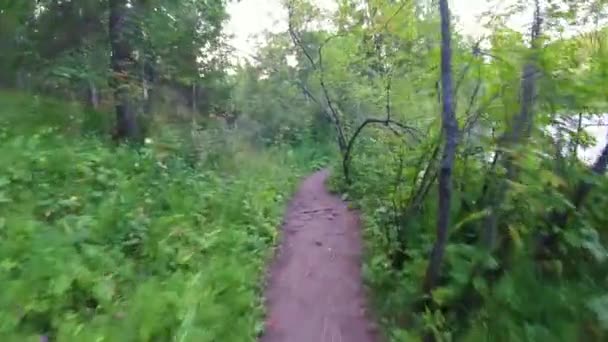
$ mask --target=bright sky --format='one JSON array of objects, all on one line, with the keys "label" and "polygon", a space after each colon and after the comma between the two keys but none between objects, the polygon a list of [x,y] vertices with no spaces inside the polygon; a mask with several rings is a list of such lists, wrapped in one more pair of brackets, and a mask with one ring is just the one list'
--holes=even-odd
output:
[{"label": "bright sky", "polygon": [[[249,54],[254,52],[259,41],[253,38],[267,30],[273,32],[285,31],[287,28],[285,11],[280,4],[280,0],[243,0],[228,4],[228,9],[231,19],[226,28],[226,32],[235,36],[230,43],[242,53]],[[489,8],[488,0],[451,0],[451,11],[459,18],[458,29],[467,35],[478,36],[483,32],[478,16]],[[511,25],[515,28],[526,24],[531,19],[524,16],[518,16],[511,21]],[[316,0],[317,4],[326,9],[335,8],[335,0]],[[513,0],[505,0],[501,2],[501,9],[513,2]]]}]

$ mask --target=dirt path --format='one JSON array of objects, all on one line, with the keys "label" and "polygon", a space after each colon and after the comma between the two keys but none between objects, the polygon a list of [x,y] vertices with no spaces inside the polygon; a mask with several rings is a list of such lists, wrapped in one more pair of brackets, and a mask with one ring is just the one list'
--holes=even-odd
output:
[{"label": "dirt path", "polygon": [[261,337],[261,342],[372,342],[377,340],[374,326],[366,316],[364,292],[361,282],[360,269],[361,244],[358,219],[340,199],[328,193],[324,184],[328,174],[326,170],[314,174],[305,180],[289,206],[283,228],[283,238],[280,249],[272,266],[268,287],[266,293],[268,312],[265,334]]}]

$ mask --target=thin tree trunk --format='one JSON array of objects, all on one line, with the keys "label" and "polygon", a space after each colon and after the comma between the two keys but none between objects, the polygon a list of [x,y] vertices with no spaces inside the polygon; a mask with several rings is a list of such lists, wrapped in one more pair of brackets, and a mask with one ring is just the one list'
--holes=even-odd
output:
[{"label": "thin tree trunk", "polygon": [[[343,156],[346,152],[347,146],[347,140],[345,136],[338,109],[334,105],[324,80],[324,72],[322,50],[323,45],[317,50],[318,58],[318,62],[315,61],[301,40],[301,38],[295,30],[293,26],[293,7],[288,4],[288,31],[292,41],[295,46],[300,48],[305,57],[307,58],[311,66],[314,70],[319,72],[320,79],[319,81],[325,99],[325,103],[320,102],[319,100],[314,98],[312,94],[306,89],[304,89],[311,97],[314,101],[320,105],[330,121],[332,122],[337,135],[338,146]],[[332,36],[325,40],[326,43],[335,36]]]},{"label": "thin tree trunk", "polygon": [[149,42],[147,42],[143,49],[143,71],[144,95],[144,99],[143,110],[144,114],[150,114],[152,111],[152,100],[154,96],[154,88],[156,79],[155,75],[156,67],[155,62],[155,58],[154,53],[151,46]]},{"label": "thin tree trunk", "polygon": [[145,62],[143,82],[144,86],[144,95],[143,114],[150,114],[152,111],[152,103],[154,87],[154,68],[149,61]]},{"label": "thin tree trunk", "polygon": [[192,112],[195,113],[197,112],[197,90],[196,83],[193,83],[192,86],[191,97],[192,95]]},{"label": "thin tree trunk", "polygon": [[120,141],[137,139],[138,133],[138,126],[136,118],[136,114],[130,89],[129,79],[134,61],[132,47],[127,36],[128,29],[127,26],[128,11],[127,0],[109,0],[109,9],[110,13],[109,22],[109,31],[111,50],[111,65],[112,71],[111,82],[111,86],[114,90],[114,97],[116,113],[116,123],[115,138]]},{"label": "thin tree trunk", "polygon": [[578,158],[578,149],[580,145],[580,136],[583,130],[582,126],[582,122],[583,114],[579,112],[578,117],[576,135],[572,141],[571,150],[571,156],[572,160],[577,160]]},{"label": "thin tree trunk", "polygon": [[448,230],[450,222],[450,217],[452,186],[452,177],[453,167],[458,141],[458,125],[455,116],[453,98],[452,59],[450,17],[449,5],[447,0],[440,0],[439,4],[441,20],[441,34],[442,38],[441,53],[441,74],[442,96],[442,127],[446,139],[440,168],[438,193],[439,201],[437,231],[437,237],[430,258],[424,283],[424,292],[429,293],[437,286],[444,254],[448,238]]},{"label": "thin tree trunk", "polygon": [[[538,44],[541,31],[542,20],[539,1],[535,1],[535,8],[534,21],[531,34],[531,44],[532,56],[529,62],[524,65],[522,74],[520,94],[521,93],[520,111],[513,121],[511,129],[504,136],[503,148],[510,150],[514,148],[524,140],[527,140],[531,134],[534,121],[534,107],[537,88],[536,79],[538,70],[537,66],[538,52],[539,48]],[[489,252],[493,252],[498,244],[498,227],[499,217],[498,208],[504,200],[508,190],[508,186],[504,179],[494,187],[490,187],[489,195],[490,205],[490,212],[484,221],[484,233],[483,244]],[[511,152],[503,153],[496,151],[504,156],[503,162],[503,166],[506,171],[505,179],[511,181],[516,178],[517,172]]]},{"label": "thin tree trunk", "polygon": [[26,83],[24,73],[25,72],[21,69],[17,69],[16,74],[15,72],[16,78],[16,82],[15,80],[16,88],[20,90],[25,90],[26,88]]},{"label": "thin tree trunk", "polygon": [[97,110],[99,106],[99,94],[97,88],[94,83],[93,81],[89,80],[88,83],[88,104],[90,108]]}]

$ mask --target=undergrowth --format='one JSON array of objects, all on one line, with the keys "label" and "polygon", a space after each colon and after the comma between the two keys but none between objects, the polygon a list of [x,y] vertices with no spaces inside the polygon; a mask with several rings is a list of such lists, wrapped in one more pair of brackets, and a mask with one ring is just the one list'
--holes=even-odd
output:
[{"label": "undergrowth", "polygon": [[174,150],[169,153],[153,141],[139,149],[111,146],[86,128],[89,120],[105,120],[97,113],[83,114],[82,109],[48,100],[13,94],[3,94],[0,99],[5,105],[0,108],[0,271],[0,336],[3,341],[39,341],[41,337],[59,341],[253,341],[262,328],[263,305],[260,300],[263,271],[276,239],[283,208],[299,176],[312,167],[319,167],[326,160],[306,145],[298,148],[276,147],[266,152],[234,147],[233,153],[219,157],[222,163],[212,165],[205,161],[193,164]]},{"label": "undergrowth", "polygon": [[[483,169],[477,169],[471,160],[467,169],[461,160],[457,165],[457,178],[463,180],[467,193],[457,191],[443,277],[440,285],[432,294],[433,310],[424,304],[422,285],[435,232],[436,186],[432,187],[426,200],[417,211],[405,211],[412,188],[416,161],[424,151],[406,148],[386,137],[380,142],[376,134],[361,139],[353,163],[353,184],[347,184],[340,171],[342,166],[335,165],[330,182],[332,191],[341,193],[361,212],[365,245],[363,275],[365,283],[371,290],[374,307],[387,338],[392,341],[421,341],[425,333],[431,331],[437,341],[604,341],[607,337],[608,280],[605,217],[601,210],[607,203],[603,195],[608,185],[603,178],[586,178],[596,187],[587,206],[579,210],[566,231],[559,238],[559,255],[540,261],[534,250],[535,232],[544,229],[546,213],[569,204],[559,190],[564,184],[561,178],[542,168],[546,161],[542,154],[533,152],[520,165],[520,183],[514,184],[504,209],[508,230],[510,253],[501,260],[485,255],[477,245],[466,241],[482,221],[482,213],[464,216],[462,202],[482,188]],[[582,167],[570,169],[570,183],[587,176]],[[398,252],[402,253],[403,265],[394,264]]]}]

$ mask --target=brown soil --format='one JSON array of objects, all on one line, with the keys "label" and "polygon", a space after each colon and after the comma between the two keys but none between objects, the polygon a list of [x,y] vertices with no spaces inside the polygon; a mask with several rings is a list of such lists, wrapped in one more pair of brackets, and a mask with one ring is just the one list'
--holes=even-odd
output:
[{"label": "brown soil", "polygon": [[283,239],[274,263],[271,268],[269,282],[266,292],[268,311],[265,333],[261,338],[261,342],[372,342],[377,340],[375,326],[367,317],[365,296],[360,273],[361,244],[358,218],[356,214],[350,211],[344,202],[328,193],[324,184],[328,174],[326,170],[314,174],[304,181],[289,206],[283,228]]}]

